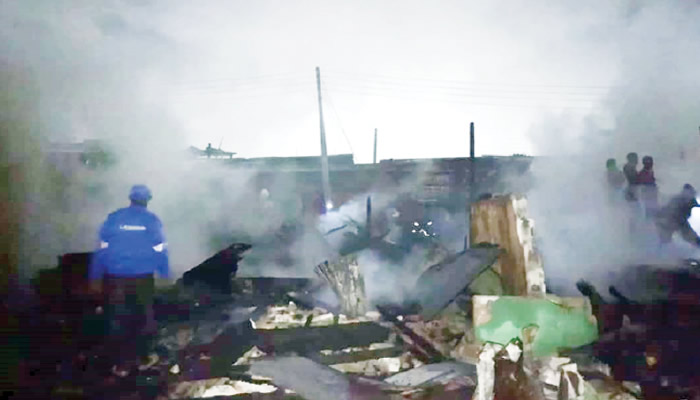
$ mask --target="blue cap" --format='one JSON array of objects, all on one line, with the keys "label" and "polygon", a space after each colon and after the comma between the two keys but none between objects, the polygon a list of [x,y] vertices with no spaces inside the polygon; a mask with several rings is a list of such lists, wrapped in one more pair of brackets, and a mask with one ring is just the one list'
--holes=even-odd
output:
[{"label": "blue cap", "polygon": [[130,189],[129,199],[133,201],[144,202],[151,200],[152,196],[150,189],[146,185],[138,184],[140,185],[135,185]]}]

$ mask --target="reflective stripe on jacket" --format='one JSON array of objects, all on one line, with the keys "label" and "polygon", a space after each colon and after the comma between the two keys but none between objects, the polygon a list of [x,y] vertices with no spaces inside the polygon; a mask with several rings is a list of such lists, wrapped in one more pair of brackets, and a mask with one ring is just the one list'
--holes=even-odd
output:
[{"label": "reflective stripe on jacket", "polygon": [[100,279],[106,274],[118,276],[131,276],[156,273],[165,278],[170,277],[167,246],[162,229],[162,225],[157,216],[141,206],[131,205],[132,206],[120,209],[110,214],[102,226],[99,235],[100,244],[92,259],[89,274],[89,279]]}]

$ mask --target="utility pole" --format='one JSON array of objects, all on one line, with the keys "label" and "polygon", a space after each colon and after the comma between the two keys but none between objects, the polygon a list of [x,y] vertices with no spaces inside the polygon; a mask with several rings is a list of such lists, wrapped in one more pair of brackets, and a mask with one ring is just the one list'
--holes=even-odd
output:
[{"label": "utility pole", "polygon": [[470,124],[470,164],[469,162],[470,168],[470,197],[473,201],[474,197],[475,185],[475,135],[474,124],[472,121]]},{"label": "utility pole", "polygon": [[321,156],[322,177],[323,195],[326,209],[332,208],[331,194],[329,180],[329,170],[324,123],[323,116],[321,91],[320,68],[316,67],[317,88],[318,96],[319,113],[320,121]]},{"label": "utility pole", "polygon": [[377,162],[377,128],[375,128],[374,135],[374,145],[373,160],[373,164],[376,164]]},{"label": "utility pole", "polygon": [[469,167],[470,171],[469,186],[467,213],[467,234],[465,237],[465,250],[471,247],[471,208],[476,197],[475,168],[475,137],[474,122],[470,122],[470,158]]}]

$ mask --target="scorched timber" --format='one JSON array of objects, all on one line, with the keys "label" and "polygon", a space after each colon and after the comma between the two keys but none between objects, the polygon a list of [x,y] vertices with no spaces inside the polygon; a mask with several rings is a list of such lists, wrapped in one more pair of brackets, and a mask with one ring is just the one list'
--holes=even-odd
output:
[{"label": "scorched timber", "polygon": [[373,343],[385,342],[389,336],[390,330],[373,322],[358,322],[360,323],[343,324],[319,327],[305,327],[281,329],[257,329],[256,333],[260,336],[260,343],[259,347],[263,352],[282,354],[292,352],[303,354],[311,353],[326,349],[333,350],[339,350],[351,347],[366,347]]},{"label": "scorched timber", "polygon": [[365,287],[364,280],[359,267],[356,256],[351,254],[344,256],[333,262],[325,262],[316,266],[315,271],[318,276],[326,280],[338,298],[342,312],[350,318],[364,315],[367,310],[367,302],[365,294]]},{"label": "scorched timber", "polygon": [[238,262],[242,260],[243,254],[253,246],[242,243],[235,243],[211,257],[185,273],[182,278],[182,283],[187,287],[199,285],[203,286],[211,290],[224,294],[230,294],[232,289],[231,282],[231,275],[236,273],[238,269]]},{"label": "scorched timber", "polygon": [[390,307],[382,306],[377,306],[378,311],[380,312],[385,319],[393,323],[400,333],[408,339],[408,343],[411,351],[418,359],[425,363],[441,362],[444,358],[440,352],[428,341],[416,333],[401,320],[399,319],[394,310],[391,310]]}]

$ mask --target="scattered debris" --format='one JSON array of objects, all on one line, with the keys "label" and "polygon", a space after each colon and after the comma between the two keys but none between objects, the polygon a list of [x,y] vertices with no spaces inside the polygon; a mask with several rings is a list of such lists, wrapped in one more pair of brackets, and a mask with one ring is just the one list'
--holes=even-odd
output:
[{"label": "scattered debris", "polygon": [[429,364],[393,375],[383,381],[396,386],[418,387],[435,384],[446,384],[455,378],[462,377],[469,379],[473,386],[476,386],[477,374],[475,365],[458,362],[441,362],[443,363]]},{"label": "scattered debris", "polygon": [[379,321],[379,315],[375,312],[368,312],[350,320],[345,314],[333,314],[317,306],[311,310],[297,307],[294,302],[290,302],[285,306],[271,306],[267,307],[265,314],[254,321],[256,329],[274,329],[298,327],[314,327],[362,322]]},{"label": "scattered debris", "polygon": [[396,358],[399,360],[400,368],[404,370],[404,365],[414,366],[413,360],[410,356],[410,353],[406,353],[406,358],[402,361],[399,357],[405,354],[402,346],[389,342],[382,343],[374,343],[366,347],[353,347],[340,350],[321,350],[318,355],[309,356],[315,361],[325,365],[338,365],[359,363],[368,360],[375,360],[391,358]]},{"label": "scattered debris", "polygon": [[258,359],[263,357],[267,355],[267,354],[263,352],[255,346],[250,349],[250,350],[246,352],[233,364],[234,366],[243,365],[249,365],[254,359]]},{"label": "scattered debris", "polygon": [[401,360],[397,357],[382,357],[368,360],[345,363],[333,364],[329,367],[341,372],[351,374],[360,374],[364,376],[375,377],[380,377],[387,376],[400,371],[401,369]]},{"label": "scattered debris", "polygon": [[180,382],[171,389],[168,395],[168,399],[185,399],[208,398],[220,396],[234,396],[243,394],[258,393],[272,393],[278,391],[277,387],[267,384],[258,384],[226,378],[216,378],[194,381]]},{"label": "scattered debris", "polygon": [[[115,378],[155,398],[157,394],[174,399],[221,397],[272,399],[465,399],[586,400],[656,398],[670,394],[697,399],[700,377],[692,364],[700,357],[697,347],[700,281],[696,265],[676,269],[648,266],[637,268],[639,281],[657,283],[659,300],[650,305],[633,290],[622,286],[609,289],[615,302],[608,302],[590,283],[580,281],[577,286],[587,298],[561,297],[545,294],[544,270],[533,244],[533,222],[526,215],[526,200],[518,196],[490,196],[472,205],[471,247],[457,254],[448,252],[438,236],[427,238],[423,262],[413,262],[403,273],[417,281],[403,303],[371,305],[365,294],[362,270],[355,251],[315,267],[317,278],[234,277],[238,263],[251,245],[235,243],[186,273],[178,285],[159,292],[156,313],[160,328],[154,353],[125,377],[102,379],[94,371],[80,384],[33,388],[36,399],[54,395],[77,397],[109,392]],[[86,291],[66,291],[70,285],[84,285],[79,273],[91,256],[87,253],[60,259],[65,271],[44,273],[40,309],[47,312],[40,326],[43,330],[66,332],[57,341],[101,324],[102,315],[94,312],[96,304]],[[98,350],[66,356],[89,341],[82,338],[68,341],[60,353],[42,354],[42,360],[25,366],[29,377],[46,359],[52,376],[76,376],[103,361]],[[409,252],[384,240],[380,219],[372,220],[369,199],[365,232],[359,228],[355,245],[374,251]],[[325,305],[316,298],[317,291],[331,287],[341,306]],[[64,283],[60,290],[48,290],[47,281]],[[79,324],[69,318],[74,315],[87,315]],[[373,229],[380,233],[375,237],[368,233]]]},{"label": "scattered debris", "polygon": [[260,360],[251,365],[250,370],[253,374],[270,377],[275,384],[294,391],[307,400],[326,400],[330,399],[341,400],[351,400],[360,398],[389,399],[389,396],[383,393],[375,386],[364,384],[360,381],[352,380],[347,376],[331,368],[323,366],[303,357],[276,357],[276,358]]}]

